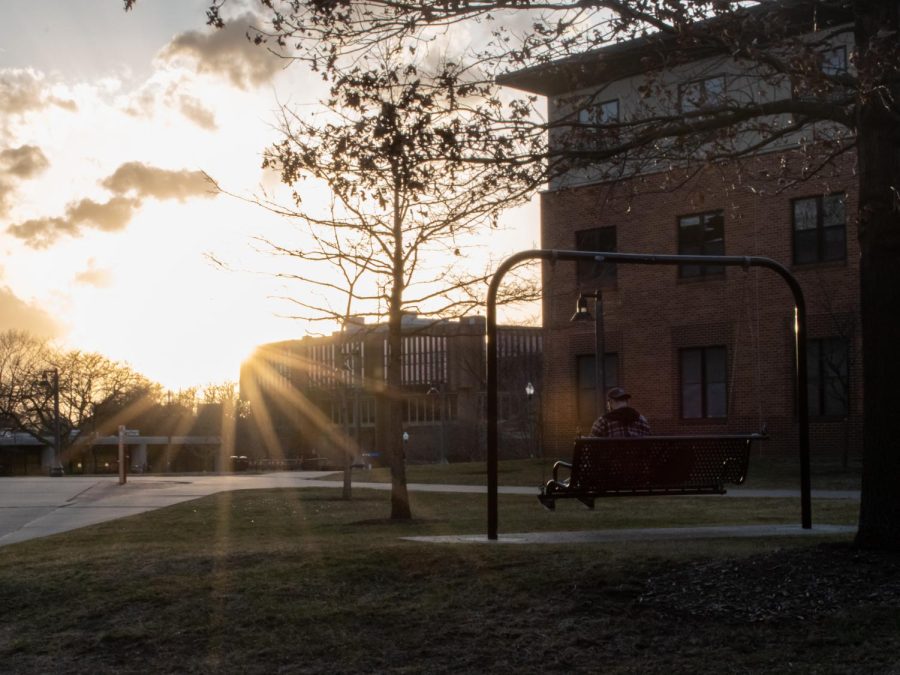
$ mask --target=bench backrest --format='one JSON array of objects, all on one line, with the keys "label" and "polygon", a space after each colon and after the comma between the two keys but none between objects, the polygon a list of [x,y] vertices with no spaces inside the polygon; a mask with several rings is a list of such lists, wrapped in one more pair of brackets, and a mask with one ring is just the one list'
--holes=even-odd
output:
[{"label": "bench backrest", "polygon": [[746,476],[751,442],[763,438],[758,434],[719,436],[653,436],[622,438],[583,437],[576,440],[569,485],[574,488],[609,490],[652,489],[698,489],[730,483],[741,484]]}]

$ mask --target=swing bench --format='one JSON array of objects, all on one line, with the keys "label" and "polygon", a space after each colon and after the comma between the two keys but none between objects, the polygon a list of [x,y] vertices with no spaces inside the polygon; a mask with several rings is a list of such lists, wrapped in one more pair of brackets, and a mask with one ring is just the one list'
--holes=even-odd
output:
[{"label": "swing bench", "polygon": [[[577,498],[591,508],[597,497],[669,494],[723,494],[725,483],[742,483],[746,475],[751,441],[763,439],[761,434],[707,437],[693,436],[677,437],[654,436],[631,438],[583,438],[576,441],[573,463],[559,462],[554,466],[554,478],[543,487],[539,499],[551,510],[559,498]],[[498,428],[499,406],[498,400],[499,360],[497,317],[497,295],[502,278],[515,266],[526,261],[538,259],[554,264],[558,261],[584,261],[647,265],[699,265],[703,266],[764,267],[778,274],[789,287],[794,299],[794,366],[800,470],[801,527],[811,529],[810,445],[807,372],[807,313],[802,287],[790,270],[772,259],[756,256],[679,255],[538,249],[521,251],[503,261],[489,283],[486,306],[487,408],[487,539],[498,540]],[[560,481],[559,472],[563,468],[571,469],[568,481]]]},{"label": "swing bench", "polygon": [[[575,442],[572,462],[558,461],[553,465],[553,477],[542,486],[538,499],[548,510],[554,510],[556,499],[575,498],[592,510],[596,498],[631,496],[726,494],[725,483],[742,484],[747,474],[751,443],[767,438],[762,433],[708,436],[578,437]],[[568,479],[562,479],[560,470],[568,470]]]}]

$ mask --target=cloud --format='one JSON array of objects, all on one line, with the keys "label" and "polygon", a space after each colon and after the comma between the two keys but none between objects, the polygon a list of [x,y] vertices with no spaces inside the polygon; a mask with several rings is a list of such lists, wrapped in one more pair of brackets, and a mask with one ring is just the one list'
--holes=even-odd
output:
[{"label": "cloud", "polygon": [[[125,229],[145,197],[163,200],[175,199],[182,202],[191,197],[214,197],[216,193],[203,172],[183,170],[178,171],[166,170],[136,162],[129,162],[119,166],[114,173],[102,181],[101,185],[115,194],[107,202],[98,202],[87,198],[67,204],[64,216],[31,219],[8,227],[7,232],[36,250],[46,248],[55,243],[61,235],[78,236],[87,228],[111,233]],[[4,196],[0,184],[0,200]]]},{"label": "cloud", "polygon": [[0,216],[4,216],[9,212],[11,198],[17,185],[20,181],[29,179],[41,173],[49,166],[49,162],[39,147],[31,145],[24,145],[16,148],[10,148],[0,151]]},{"label": "cloud", "polygon": [[68,204],[64,217],[37,218],[10,226],[7,230],[11,235],[24,241],[28,246],[38,249],[47,248],[62,235],[78,236],[85,229],[94,229],[107,232],[123,230],[130,220],[134,211],[140,204],[140,200],[126,197],[117,196],[104,203],[96,202],[88,198]]},{"label": "cloud", "polygon": [[214,193],[211,185],[203,172],[182,170],[178,171],[166,170],[136,162],[130,162],[120,165],[113,174],[102,181],[102,185],[117,195],[129,193],[139,198],[152,197],[159,199],[176,199],[183,202],[190,197],[213,197]]},{"label": "cloud", "polygon": [[77,110],[77,106],[74,101],[63,99],[53,95],[44,84],[42,75],[30,69],[2,69],[0,73],[0,113],[7,114],[22,114],[35,110],[39,110],[49,105],[55,105],[71,111]]},{"label": "cloud", "polygon": [[180,108],[183,115],[202,128],[211,131],[215,130],[217,126],[214,113],[207,108],[205,108],[199,100],[193,97],[184,95],[180,97]]},{"label": "cloud", "polygon": [[2,287],[0,291],[0,330],[17,329],[27,331],[39,337],[46,338],[58,337],[61,333],[60,327],[51,315],[41,308],[25,302],[14,294],[8,287]]},{"label": "cloud", "polygon": [[247,26],[253,23],[256,17],[250,12],[227,22],[224,28],[210,32],[191,31],[179,34],[158,53],[157,57],[161,62],[177,63],[185,60],[195,64],[198,72],[226,77],[234,86],[245,90],[268,83],[284,66],[284,62],[264,47],[252,44],[246,37]]},{"label": "cloud", "polygon": [[31,145],[24,145],[17,148],[12,148],[0,151],[0,172],[24,179],[30,178],[46,169],[49,165],[48,160],[39,147]]},{"label": "cloud", "polygon": [[74,279],[76,284],[91,286],[99,288],[109,287],[112,283],[112,273],[107,269],[102,269],[97,267],[95,258],[90,258],[86,269],[76,274]]}]

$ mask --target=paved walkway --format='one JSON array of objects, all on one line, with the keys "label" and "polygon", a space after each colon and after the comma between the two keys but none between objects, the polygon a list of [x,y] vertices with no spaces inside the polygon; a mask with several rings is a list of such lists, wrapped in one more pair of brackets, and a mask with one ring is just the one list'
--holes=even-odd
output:
[{"label": "paved walkway", "polygon": [[498,534],[498,540],[490,542],[485,534],[405,537],[406,540],[433,543],[490,544],[560,544],[596,542],[691,540],[701,539],[790,536],[798,537],[856,533],[856,526],[833,525],[814,525],[812,529],[805,530],[798,525],[787,525],[716,526],[573,531]]},{"label": "paved walkway", "polygon": [[[314,487],[340,488],[341,481],[323,479],[334,474],[327,472],[280,472],[264,474],[242,474],[167,476],[131,476],[125,485],[118,485],[117,477],[69,476],[63,478],[25,477],[0,478],[0,546],[7,545],[137,514],[224,491],[247,489]],[[722,536],[764,536],[788,534],[797,535],[831,533],[826,526],[816,526],[813,531],[801,531],[798,526],[753,526],[766,529],[738,528],[667,528],[663,530],[624,530],[593,532],[543,533],[500,535],[500,543],[563,543],[571,541],[599,541],[606,537],[621,540],[628,538],[672,538]],[[412,491],[471,493],[486,493],[485,486],[421,484],[411,483],[407,487]],[[758,490],[736,489],[728,493],[728,497],[799,497],[799,490]],[[828,499],[860,499],[857,491],[814,491],[812,497]],[[499,492],[503,494],[537,495],[537,488],[500,486]],[[390,490],[390,483],[353,482],[353,487]],[[484,535],[444,538],[453,542],[488,541]],[[421,541],[444,540],[440,538],[414,538]],[[856,528],[846,528],[838,531],[852,531]]]}]

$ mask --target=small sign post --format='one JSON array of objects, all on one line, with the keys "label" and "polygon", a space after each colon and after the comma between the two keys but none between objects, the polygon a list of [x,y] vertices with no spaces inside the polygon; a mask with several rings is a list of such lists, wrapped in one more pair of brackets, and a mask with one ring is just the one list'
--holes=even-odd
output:
[{"label": "small sign post", "polygon": [[125,425],[119,425],[118,430],[118,451],[119,485],[125,484],[127,480],[125,449],[125,443],[126,429]]}]

